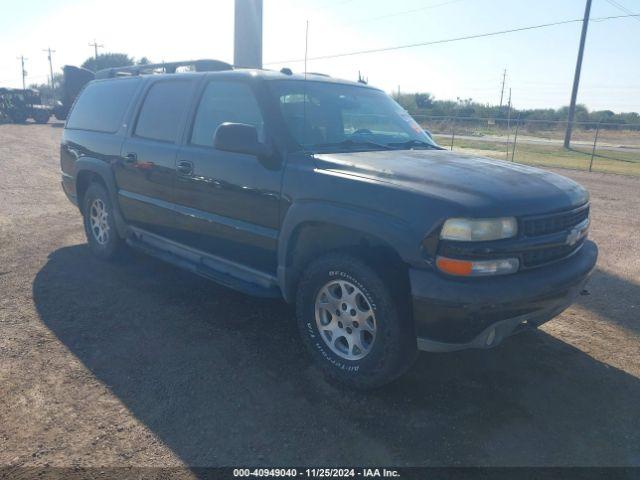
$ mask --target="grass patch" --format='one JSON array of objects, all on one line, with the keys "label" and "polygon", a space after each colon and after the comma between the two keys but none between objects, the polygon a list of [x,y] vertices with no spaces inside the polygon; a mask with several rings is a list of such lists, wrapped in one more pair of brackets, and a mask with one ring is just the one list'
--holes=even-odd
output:
[{"label": "grass patch", "polygon": [[[514,162],[533,165],[568,168],[588,171],[591,159],[591,150],[581,149],[566,150],[560,146],[518,143],[515,151]],[[607,150],[597,150],[593,162],[592,170],[596,172],[613,173],[640,176],[640,154],[636,152],[631,152]],[[454,150],[506,160],[511,160],[513,144],[510,145],[508,156],[506,143],[478,141],[463,139],[454,139]],[[451,137],[436,135],[436,140],[444,147],[449,148],[451,144]]]}]

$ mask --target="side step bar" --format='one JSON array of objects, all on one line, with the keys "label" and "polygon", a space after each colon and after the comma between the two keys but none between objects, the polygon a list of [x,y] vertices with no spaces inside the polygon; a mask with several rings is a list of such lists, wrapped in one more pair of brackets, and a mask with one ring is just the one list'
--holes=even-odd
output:
[{"label": "side step bar", "polygon": [[167,239],[139,228],[130,226],[129,229],[131,233],[127,239],[129,245],[150,255],[214,281],[222,285],[250,295],[269,298],[278,298],[282,296],[276,277],[240,264],[192,248]]}]

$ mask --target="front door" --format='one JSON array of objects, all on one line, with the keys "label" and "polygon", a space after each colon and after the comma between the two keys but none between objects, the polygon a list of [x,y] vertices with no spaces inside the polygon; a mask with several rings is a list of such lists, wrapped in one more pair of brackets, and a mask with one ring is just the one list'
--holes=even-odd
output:
[{"label": "front door", "polygon": [[221,151],[213,148],[213,137],[218,126],[225,122],[242,123],[257,126],[260,141],[265,141],[265,125],[262,112],[252,86],[249,82],[222,80],[213,80],[204,85],[185,144],[179,151],[176,160],[175,201],[177,205],[177,225],[181,243],[267,273],[275,274],[281,179],[282,167],[263,164],[255,156]]},{"label": "front door", "polygon": [[182,132],[190,102],[194,92],[195,82],[190,79],[181,79],[177,78],[151,82],[145,93],[143,102],[128,136],[122,145],[121,160],[115,168],[116,179],[119,189],[119,203],[124,216],[130,224],[169,238],[175,235],[175,213],[172,208],[174,197],[173,191],[175,180],[175,164],[179,138]]}]

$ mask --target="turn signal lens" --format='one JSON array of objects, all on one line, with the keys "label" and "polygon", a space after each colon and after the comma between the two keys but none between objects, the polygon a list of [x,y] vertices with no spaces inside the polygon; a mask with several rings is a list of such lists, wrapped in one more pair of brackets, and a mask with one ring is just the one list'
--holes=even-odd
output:
[{"label": "turn signal lens", "polygon": [[445,273],[457,276],[479,276],[500,275],[512,273],[516,272],[519,267],[519,260],[515,258],[475,261],[454,259],[438,256],[436,260],[436,264],[439,269]]},{"label": "turn signal lens", "polygon": [[461,276],[468,276],[472,274],[473,268],[473,263],[469,261],[457,260],[444,257],[437,257],[436,263],[439,269],[444,272],[449,274]]}]

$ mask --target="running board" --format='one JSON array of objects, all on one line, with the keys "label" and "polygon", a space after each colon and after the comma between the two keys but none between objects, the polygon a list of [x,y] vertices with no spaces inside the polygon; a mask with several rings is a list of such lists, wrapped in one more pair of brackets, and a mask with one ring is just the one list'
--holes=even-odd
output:
[{"label": "running board", "polygon": [[129,226],[131,234],[126,240],[129,245],[150,255],[214,281],[222,285],[250,295],[269,298],[278,298],[282,296],[276,277],[240,264],[200,251],[138,228]]}]

